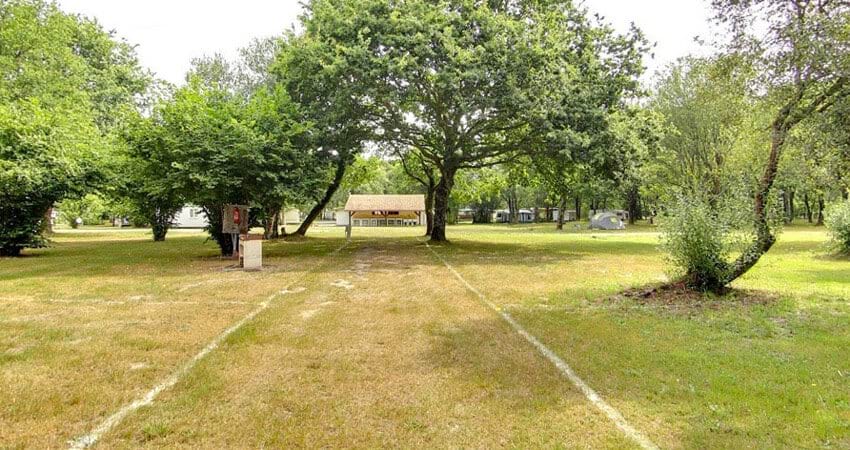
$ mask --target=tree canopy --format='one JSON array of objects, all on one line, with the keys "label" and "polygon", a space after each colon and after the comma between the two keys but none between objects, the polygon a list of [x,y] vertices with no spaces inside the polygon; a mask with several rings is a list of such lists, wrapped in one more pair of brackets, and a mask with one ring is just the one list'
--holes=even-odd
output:
[{"label": "tree canopy", "polygon": [[[365,105],[367,118],[376,130],[376,139],[416,153],[438,172],[432,240],[444,240],[449,198],[457,171],[484,167],[507,162],[521,153],[538,151],[567,127],[562,119],[564,107],[603,109],[617,102],[626,84],[633,84],[640,58],[640,35],[616,36],[610,29],[591,23],[584,11],[567,2],[487,2],[460,0],[433,2],[416,0],[394,3],[364,0],[321,0],[312,2],[308,24],[325,24],[321,31],[329,40],[348,43],[338,49],[340,57],[333,62],[344,61],[352,79],[367,88],[346,100],[352,104]],[[571,88],[590,85],[594,88]]]},{"label": "tree canopy", "polygon": [[61,12],[55,4],[39,0],[11,0],[0,3],[0,92],[0,255],[17,255],[23,248],[43,245],[41,232],[48,222],[47,213],[54,204],[64,198],[82,195],[102,177],[101,164],[114,147],[116,126],[134,109],[134,96],[144,91],[149,76],[138,66],[132,46],[108,34],[95,21]]}]

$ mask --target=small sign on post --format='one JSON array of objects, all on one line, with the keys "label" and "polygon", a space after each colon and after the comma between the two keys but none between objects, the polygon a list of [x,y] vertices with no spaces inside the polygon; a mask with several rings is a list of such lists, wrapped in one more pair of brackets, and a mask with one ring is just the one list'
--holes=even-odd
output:
[{"label": "small sign on post", "polygon": [[248,206],[244,205],[225,205],[222,214],[222,232],[230,235],[232,244],[232,254],[234,259],[238,259],[240,251],[239,240],[240,235],[247,235],[249,230],[249,219]]}]

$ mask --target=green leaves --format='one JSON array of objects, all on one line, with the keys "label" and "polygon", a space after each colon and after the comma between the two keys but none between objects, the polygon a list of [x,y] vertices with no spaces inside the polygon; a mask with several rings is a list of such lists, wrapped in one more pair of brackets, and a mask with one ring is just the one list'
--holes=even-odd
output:
[{"label": "green leaves", "polygon": [[829,208],[826,214],[826,224],[830,231],[832,238],[832,242],[835,249],[839,253],[845,255],[850,255],[850,200],[845,200],[835,204]]},{"label": "green leaves", "polygon": [[24,247],[41,245],[44,241],[37,235],[44,225],[45,213],[56,202],[66,197],[79,196],[103,179],[103,164],[111,158],[115,140],[114,131],[132,109],[135,95],[143,91],[148,77],[138,66],[131,46],[114,39],[93,21],[59,11],[55,4],[39,0],[11,0],[0,3],[0,96],[0,215],[0,254],[18,254]]}]

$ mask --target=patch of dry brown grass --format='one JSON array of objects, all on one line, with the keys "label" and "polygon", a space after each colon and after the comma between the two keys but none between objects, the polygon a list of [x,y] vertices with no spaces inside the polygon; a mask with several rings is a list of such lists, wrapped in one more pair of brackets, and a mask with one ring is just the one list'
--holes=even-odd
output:
[{"label": "patch of dry brown grass", "polygon": [[5,446],[64,447],[68,440],[88,431],[93,422],[136,398],[181,365],[228,326],[243,317],[259,303],[321,262],[323,254],[342,241],[332,240],[313,242],[321,248],[287,247],[288,254],[279,254],[283,244],[271,244],[269,261],[274,269],[255,273],[221,271],[232,262],[208,257],[211,249],[197,236],[175,237],[165,244],[155,244],[136,236],[120,234],[113,241],[91,240],[89,235],[56,244],[55,248],[40,251],[25,259],[3,259],[0,263],[0,292],[7,292],[0,300],[0,382],[3,400],[0,404],[0,441]]},{"label": "patch of dry brown grass", "polygon": [[[356,242],[337,257],[335,266],[309,275],[301,284],[306,290],[292,294],[215,353],[174,390],[163,395],[160,402],[129,419],[103,441],[109,447],[157,446],[338,447],[562,447],[627,447],[631,445],[547,361],[464,289],[418,241],[384,239]],[[148,428],[164,431],[152,436]]]}]

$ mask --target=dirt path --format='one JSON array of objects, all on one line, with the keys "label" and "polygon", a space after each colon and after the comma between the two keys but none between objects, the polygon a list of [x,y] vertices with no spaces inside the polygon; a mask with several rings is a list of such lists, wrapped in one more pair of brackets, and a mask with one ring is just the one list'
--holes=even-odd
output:
[{"label": "dirt path", "polygon": [[525,340],[473,297],[416,239],[356,241],[337,255],[334,266],[310,274],[288,292],[285,298],[225,340],[219,348],[149,407],[140,410],[102,438],[104,448],[139,445],[209,447],[302,447],[501,447],[506,446],[627,447],[634,446],[544,359],[534,352]]}]

